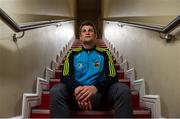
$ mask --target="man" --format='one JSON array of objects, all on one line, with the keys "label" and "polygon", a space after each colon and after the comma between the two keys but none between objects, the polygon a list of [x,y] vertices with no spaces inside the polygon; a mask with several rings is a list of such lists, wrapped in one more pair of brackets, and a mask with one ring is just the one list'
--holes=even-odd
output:
[{"label": "man", "polygon": [[132,117],[131,95],[128,87],[124,84],[119,83],[113,62],[111,54],[107,49],[101,48],[97,48],[95,45],[97,35],[96,30],[94,24],[88,21],[84,21],[80,27],[80,39],[82,43],[82,48],[71,49],[68,54],[65,61],[62,75],[61,79],[61,83],[53,87],[50,92],[50,112],[51,117],[55,118],[60,117],[70,117],[70,110],[80,110],[84,111],[99,110],[104,109],[104,105],[109,105],[114,107],[115,113],[114,117]]}]

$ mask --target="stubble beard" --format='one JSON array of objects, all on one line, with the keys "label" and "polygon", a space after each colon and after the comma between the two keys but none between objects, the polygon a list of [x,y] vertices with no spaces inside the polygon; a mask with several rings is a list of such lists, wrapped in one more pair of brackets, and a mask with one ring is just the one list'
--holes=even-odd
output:
[{"label": "stubble beard", "polygon": [[95,41],[93,39],[89,38],[85,38],[83,41],[83,44],[84,48],[89,49],[93,48],[95,44]]},{"label": "stubble beard", "polygon": [[83,41],[83,43],[89,43],[93,42],[92,38],[85,38]]}]

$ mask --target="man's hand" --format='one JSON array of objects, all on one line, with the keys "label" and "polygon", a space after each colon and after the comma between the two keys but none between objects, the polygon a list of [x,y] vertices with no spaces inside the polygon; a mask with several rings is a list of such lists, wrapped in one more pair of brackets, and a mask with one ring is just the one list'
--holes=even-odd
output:
[{"label": "man's hand", "polygon": [[78,101],[79,108],[84,110],[85,111],[91,111],[92,109],[91,100],[87,100],[87,101],[83,103]]},{"label": "man's hand", "polygon": [[84,111],[88,111],[92,110],[92,107],[90,97],[96,94],[97,92],[97,88],[94,86],[80,86],[76,88],[75,87],[74,94],[76,99],[78,103],[80,109],[83,109]]},{"label": "man's hand", "polygon": [[97,88],[94,86],[83,86],[81,87],[77,87],[75,90],[75,94],[76,100],[82,103],[86,102],[88,99],[91,99],[89,98],[97,93]]},{"label": "man's hand", "polygon": [[83,89],[83,87],[81,86],[79,86],[75,88],[74,92],[75,98]]}]

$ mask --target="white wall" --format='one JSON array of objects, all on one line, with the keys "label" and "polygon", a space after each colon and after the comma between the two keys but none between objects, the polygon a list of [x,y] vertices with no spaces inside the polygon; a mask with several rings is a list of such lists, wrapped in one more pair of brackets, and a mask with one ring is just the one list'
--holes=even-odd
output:
[{"label": "white wall", "polygon": [[158,33],[156,32],[125,26],[121,28],[116,23],[104,24],[104,37],[108,39],[117,49],[129,62],[131,66],[135,68],[137,73],[137,78],[144,78],[146,82],[146,88],[148,94],[156,94],[160,95],[161,101],[162,113],[164,117],[180,117],[180,100],[179,102],[180,97],[179,93],[180,87],[179,88],[180,80],[180,43],[180,33],[176,34],[177,40],[172,43],[166,43],[165,40],[160,38]]},{"label": "white wall", "polygon": [[35,87],[35,81],[37,76],[43,77],[44,73],[45,67],[49,67],[52,59],[55,59],[56,56],[68,42],[70,40],[74,37],[74,23],[65,23],[60,27],[52,26],[29,31],[25,32],[25,36],[21,39],[15,44],[12,40],[12,36],[13,32],[8,28],[4,25],[0,27],[0,84],[0,95],[1,93],[0,102],[0,117],[11,117],[20,114],[21,110],[22,98],[23,93],[32,92]]},{"label": "white wall", "polygon": [[[180,117],[180,101],[179,103],[180,95],[179,97],[180,71],[180,30],[176,31],[176,36],[178,40],[172,43],[167,43],[159,37],[159,33],[126,26],[122,28],[117,26],[117,24],[113,24],[109,23],[110,24],[105,24],[104,28],[104,34],[109,41],[117,47],[120,52],[122,52],[125,57],[130,63],[130,64],[134,66],[137,71],[138,78],[145,78],[146,82],[147,93],[152,94],[159,94],[161,98],[162,113],[164,117]],[[145,24],[150,24],[167,25],[173,19],[180,14],[180,0],[103,0],[102,3],[103,14],[103,18],[113,18],[113,21],[117,19],[122,20],[134,22],[139,22]]]},{"label": "white wall", "polygon": [[[22,99],[23,93],[30,93],[35,91],[35,81],[37,76],[42,77],[44,76],[45,67],[49,67],[52,59],[55,59],[56,55],[61,52],[60,51],[74,36],[74,22],[64,22],[60,27],[52,26],[41,28],[36,29],[25,32],[25,36],[16,43],[12,42],[12,37],[14,32],[1,21],[0,22],[0,118],[8,117],[12,117],[20,115],[21,111],[22,103]],[[18,23],[36,22],[41,21],[52,19],[57,19],[67,17],[74,17],[74,6],[75,0],[0,0],[0,7],[11,17]],[[19,32],[18,35],[22,35]]]}]

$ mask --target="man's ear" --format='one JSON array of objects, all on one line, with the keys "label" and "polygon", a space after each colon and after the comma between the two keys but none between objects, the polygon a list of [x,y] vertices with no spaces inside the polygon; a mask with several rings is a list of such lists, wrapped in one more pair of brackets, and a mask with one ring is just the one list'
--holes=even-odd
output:
[{"label": "man's ear", "polygon": [[82,38],[80,34],[79,38],[81,42],[82,40]]},{"label": "man's ear", "polygon": [[95,39],[97,39],[97,34],[95,34]]}]

